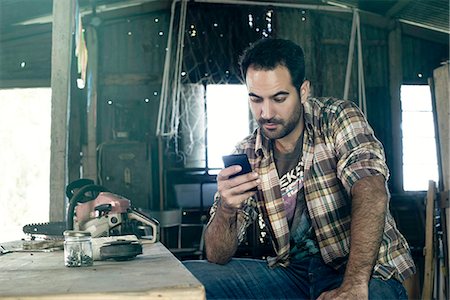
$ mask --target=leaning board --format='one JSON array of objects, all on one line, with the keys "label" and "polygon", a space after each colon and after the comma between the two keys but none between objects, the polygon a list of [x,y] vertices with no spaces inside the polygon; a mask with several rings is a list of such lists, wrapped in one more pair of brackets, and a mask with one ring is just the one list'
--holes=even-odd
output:
[{"label": "leaning board", "polygon": [[[434,95],[436,106],[437,122],[438,126],[440,153],[440,158],[442,169],[442,177],[443,194],[441,199],[448,199],[448,195],[450,192],[450,91],[449,78],[450,76],[449,63],[447,63],[433,71]],[[445,258],[447,271],[444,273],[445,285],[447,294],[442,296],[445,298],[450,299],[450,290],[449,292],[450,283],[448,255],[450,236],[450,215],[449,202],[448,201],[442,201],[441,206],[444,215],[441,217],[441,221],[445,227],[443,229],[444,237],[443,242],[447,244],[444,247],[444,253],[447,257]]]}]

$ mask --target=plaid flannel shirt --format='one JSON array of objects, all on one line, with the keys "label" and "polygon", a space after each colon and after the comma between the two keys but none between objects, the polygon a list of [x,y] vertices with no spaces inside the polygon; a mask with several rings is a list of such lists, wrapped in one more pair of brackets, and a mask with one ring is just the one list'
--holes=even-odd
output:
[{"label": "plaid flannel shirt", "polygon": [[[309,98],[304,105],[304,115],[305,127],[303,143],[304,182],[305,200],[323,260],[334,268],[338,268],[347,262],[350,248],[351,200],[351,188],[356,181],[364,177],[381,174],[388,180],[389,173],[385,161],[383,146],[375,137],[373,131],[360,111],[353,102],[327,98]],[[254,170],[259,174],[261,181],[256,197],[248,199],[242,210],[238,212],[239,241],[242,241],[245,230],[257,217],[261,213],[271,236],[276,257],[268,257],[269,267],[280,265],[285,266],[289,264],[290,235],[279,184],[279,179],[269,141],[257,129],[254,133],[239,143],[236,148],[236,153],[246,153]],[[373,275],[386,279],[393,277],[402,281],[415,272],[415,267],[406,241],[396,227],[394,219],[388,211],[386,215],[384,232]],[[211,220],[213,219],[220,197],[216,192],[215,202],[211,210]]]}]

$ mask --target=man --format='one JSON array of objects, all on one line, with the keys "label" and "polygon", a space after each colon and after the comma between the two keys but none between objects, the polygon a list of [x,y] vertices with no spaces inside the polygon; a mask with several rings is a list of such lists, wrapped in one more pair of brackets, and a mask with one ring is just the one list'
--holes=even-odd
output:
[{"label": "man", "polygon": [[[254,172],[230,178],[241,170],[239,166],[224,168],[217,176],[218,189],[205,235],[206,254],[208,262],[187,262],[186,266],[205,286],[208,298],[239,298],[354,299],[406,299],[406,293],[401,282],[416,271],[406,241],[397,229],[388,209],[389,194],[386,185],[389,173],[385,161],[383,148],[360,111],[352,102],[328,98],[310,98],[310,83],[305,78],[303,49],[290,41],[278,39],[263,39],[250,46],[241,58],[241,69],[247,85],[251,111],[259,126],[255,132],[237,145],[236,152],[248,155]],[[268,265],[260,260],[232,258],[249,224],[256,219],[260,213],[272,240],[275,256],[267,259]],[[252,191],[255,186],[259,191]]]}]

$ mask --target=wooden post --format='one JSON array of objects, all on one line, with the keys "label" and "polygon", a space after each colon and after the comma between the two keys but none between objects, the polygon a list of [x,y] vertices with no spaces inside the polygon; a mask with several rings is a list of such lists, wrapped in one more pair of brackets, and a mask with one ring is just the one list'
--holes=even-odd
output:
[{"label": "wooden post", "polygon": [[449,100],[450,94],[450,74],[449,63],[448,63],[434,70],[433,75],[433,98],[435,102],[437,122],[439,138],[439,151],[440,157],[438,158],[441,164],[442,174],[442,182],[440,183],[441,199],[441,218],[443,234],[444,266],[445,270],[443,278],[445,280],[444,284],[446,295],[443,297],[448,299],[450,296],[449,256],[450,226],[450,210],[448,201],[450,190],[450,104]]},{"label": "wooden post", "polygon": [[402,60],[402,33],[399,24],[389,33],[388,41],[389,49],[389,72],[390,94],[391,106],[392,128],[392,141],[393,157],[398,159],[394,159],[393,164],[391,169],[392,175],[391,177],[392,185],[395,191],[399,192],[403,191],[403,181],[402,160],[400,159],[403,155],[402,154],[401,114],[402,113],[401,108],[400,89],[403,81]]},{"label": "wooden post", "polygon": [[434,230],[435,224],[434,205],[436,194],[436,186],[435,182],[430,180],[426,200],[426,211],[425,244],[424,253],[425,259],[424,274],[422,294],[422,300],[433,299],[434,277],[435,258],[434,255]]},{"label": "wooden post", "polygon": [[450,190],[450,103],[449,99],[450,95],[450,74],[449,65],[448,63],[434,70],[433,77],[434,88],[433,88],[436,105],[437,119],[440,145],[440,150],[443,178],[442,186],[444,190]]},{"label": "wooden post", "polygon": [[97,32],[95,27],[89,25],[87,32],[87,46],[89,50],[89,57],[87,75],[87,131],[87,145],[85,149],[83,149],[83,177],[91,179],[95,181],[97,180],[97,141],[96,137],[97,133],[97,118],[98,74],[98,45]]},{"label": "wooden post", "polygon": [[70,86],[73,31],[75,4],[75,0],[65,0],[63,1],[53,1],[52,53],[52,59],[51,86],[52,90],[51,129],[51,153],[50,176],[50,221],[60,221],[64,219],[65,213],[65,190],[68,176],[67,172],[68,134],[68,126],[70,103]]}]

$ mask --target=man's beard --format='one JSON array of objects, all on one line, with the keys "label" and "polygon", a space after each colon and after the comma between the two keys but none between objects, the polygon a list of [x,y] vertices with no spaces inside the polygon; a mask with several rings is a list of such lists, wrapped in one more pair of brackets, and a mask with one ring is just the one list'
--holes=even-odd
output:
[{"label": "man's beard", "polygon": [[[289,134],[293,131],[300,121],[302,112],[301,106],[300,104],[296,106],[294,111],[290,118],[286,121],[278,118],[266,119],[261,118],[256,121],[259,125],[262,133],[266,138],[274,140],[275,139],[279,139],[283,138]],[[275,130],[267,130],[262,126],[267,123],[271,123],[281,125]]]}]

